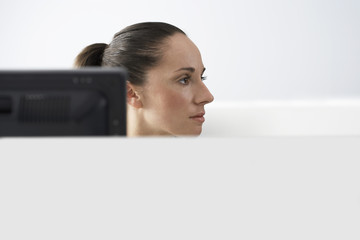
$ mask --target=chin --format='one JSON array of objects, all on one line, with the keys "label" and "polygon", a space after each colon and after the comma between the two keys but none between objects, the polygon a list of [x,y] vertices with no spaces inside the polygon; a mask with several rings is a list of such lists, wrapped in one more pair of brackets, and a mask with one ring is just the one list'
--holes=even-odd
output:
[{"label": "chin", "polygon": [[187,129],[182,131],[177,134],[173,134],[176,136],[198,136],[200,135],[202,131],[202,127],[198,127],[200,128],[192,129]]}]

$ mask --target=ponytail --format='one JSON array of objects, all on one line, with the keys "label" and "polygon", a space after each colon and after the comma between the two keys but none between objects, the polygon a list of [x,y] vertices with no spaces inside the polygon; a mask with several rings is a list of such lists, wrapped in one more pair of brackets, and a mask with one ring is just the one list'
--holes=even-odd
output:
[{"label": "ponytail", "polygon": [[104,43],[98,43],[87,46],[83,49],[77,56],[74,63],[74,66],[80,68],[80,67],[93,66],[101,66],[102,64],[102,60],[104,52],[108,45]]},{"label": "ponytail", "polygon": [[165,41],[168,37],[172,36],[177,33],[186,35],[181,29],[169,24],[161,22],[145,22],[132,25],[127,27],[114,35],[113,39],[109,45],[97,43],[89,46],[82,50],[75,60],[75,67],[95,66],[114,67],[123,67],[127,69],[129,82],[136,85],[143,85],[146,79],[146,74],[149,69],[157,65],[163,56],[164,53]]}]

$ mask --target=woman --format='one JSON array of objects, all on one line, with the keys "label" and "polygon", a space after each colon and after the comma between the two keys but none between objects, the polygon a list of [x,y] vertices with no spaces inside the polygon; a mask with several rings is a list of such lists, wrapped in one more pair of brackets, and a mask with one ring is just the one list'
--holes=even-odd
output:
[{"label": "woman", "polygon": [[203,75],[205,70],[199,50],[183,31],[176,27],[166,23],[154,22],[147,22],[129,26],[116,34],[110,44],[94,44],[87,47],[78,55],[75,61],[75,67],[96,66],[106,66],[110,67],[123,66],[128,70],[129,78],[127,84],[127,136],[171,135],[176,136],[185,135],[199,135],[202,130],[202,126],[205,120],[204,116],[205,112],[204,106],[213,101],[213,97],[203,82]]}]

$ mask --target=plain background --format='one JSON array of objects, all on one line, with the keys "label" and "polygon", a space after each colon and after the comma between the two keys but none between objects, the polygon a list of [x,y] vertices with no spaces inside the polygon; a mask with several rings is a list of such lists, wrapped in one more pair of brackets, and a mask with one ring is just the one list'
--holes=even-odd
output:
[{"label": "plain background", "polygon": [[[0,239],[72,240],[85,239],[119,239],[140,240],[147,239],[168,240],[199,239],[258,240],[263,239],[292,240],[344,239],[358,240],[360,236],[360,165],[359,138],[345,137],[295,137],[278,138],[245,138],[239,139],[219,138],[215,139],[153,138],[130,139],[116,138],[77,139],[71,138],[39,139],[9,139],[0,142]],[[15,152],[19,145],[24,146]]]},{"label": "plain background", "polygon": [[0,31],[1,35],[0,46],[0,69],[71,68],[75,57],[85,46],[98,42],[109,43],[116,32],[129,25],[144,21],[161,21],[168,22],[182,28],[197,45],[202,53],[208,79],[207,84],[217,101],[289,99],[357,98],[360,94],[360,14],[360,2],[356,0],[256,0],[241,1],[229,0],[216,1],[210,0],[175,0],[171,1],[159,0],[134,0],[130,1],[112,0],[63,0],[59,1],[39,0],[28,1],[24,0],[0,1]]}]

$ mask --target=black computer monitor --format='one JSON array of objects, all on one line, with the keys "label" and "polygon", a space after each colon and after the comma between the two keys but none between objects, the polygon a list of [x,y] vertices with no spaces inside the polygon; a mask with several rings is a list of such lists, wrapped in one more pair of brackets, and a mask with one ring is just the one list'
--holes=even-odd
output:
[{"label": "black computer monitor", "polygon": [[126,84],[127,74],[125,69],[119,68],[81,68],[83,69],[63,70],[12,70],[0,71],[0,136],[98,136],[115,135],[126,136]]}]

